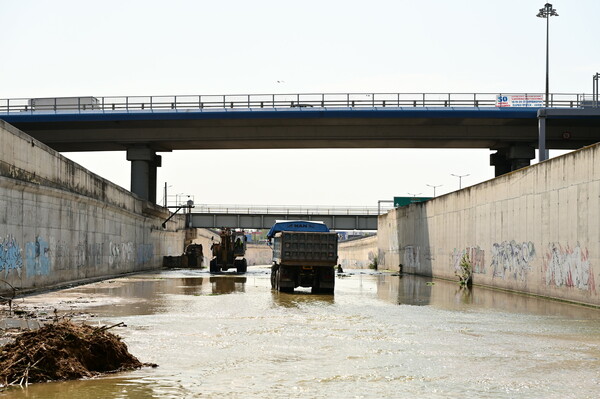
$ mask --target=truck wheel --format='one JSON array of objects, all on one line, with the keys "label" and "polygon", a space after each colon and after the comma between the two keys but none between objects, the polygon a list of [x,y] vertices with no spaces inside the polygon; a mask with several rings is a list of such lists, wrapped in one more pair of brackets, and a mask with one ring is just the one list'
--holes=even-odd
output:
[{"label": "truck wheel", "polygon": [[278,266],[277,265],[273,265],[271,268],[271,277],[270,275],[271,283],[271,288],[274,290],[278,289],[277,288],[277,278],[276,273],[277,275],[277,270]]},{"label": "truck wheel", "polygon": [[244,258],[242,261],[238,262],[237,271],[239,273],[246,273],[247,271],[247,260]]},{"label": "truck wheel", "polygon": [[292,287],[281,287],[280,282],[281,272],[279,268],[278,267],[276,274],[276,285],[279,292],[288,293],[289,293],[293,292],[294,288]]},{"label": "truck wheel", "polygon": [[216,259],[214,259],[210,261],[210,266],[209,264],[210,269],[210,273],[218,273],[219,271],[219,267],[218,267]]}]

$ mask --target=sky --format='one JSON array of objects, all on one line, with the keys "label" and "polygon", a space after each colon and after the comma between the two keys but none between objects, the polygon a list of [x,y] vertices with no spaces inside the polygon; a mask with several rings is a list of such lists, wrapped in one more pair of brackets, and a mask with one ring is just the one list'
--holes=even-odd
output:
[{"label": "sky", "polygon": [[[545,2],[537,0],[412,0],[327,0],[294,2],[258,0],[207,1],[203,0],[116,0],[90,1],[0,0],[0,51],[0,99],[79,96],[124,96],[283,93],[429,93],[542,93],[545,89],[545,57],[546,21],[535,16]],[[378,200],[391,200],[395,196],[432,196],[434,184],[438,196],[458,189],[460,174],[463,188],[495,177],[489,162],[490,150],[406,149],[372,149],[176,151],[162,154],[163,166],[158,169],[158,201],[162,203],[165,182],[170,195],[192,196],[197,204],[377,206]],[[600,70],[600,54],[594,30],[600,13],[599,0],[566,0],[552,2],[559,15],[550,19],[550,91],[554,93],[592,93],[592,76]],[[124,151],[95,153],[66,153],[62,154],[109,180],[129,189],[130,174]],[[230,179],[242,170],[245,178]]]}]

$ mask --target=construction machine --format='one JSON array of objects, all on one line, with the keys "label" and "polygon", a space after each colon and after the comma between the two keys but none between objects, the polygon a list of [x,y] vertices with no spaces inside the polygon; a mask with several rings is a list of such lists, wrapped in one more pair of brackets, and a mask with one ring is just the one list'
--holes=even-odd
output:
[{"label": "construction machine", "polygon": [[211,249],[212,251],[212,258],[210,262],[210,273],[217,273],[221,271],[226,271],[231,268],[236,268],[238,273],[245,273],[247,270],[247,261],[245,257],[247,238],[243,231],[234,231],[229,228],[222,228],[220,234],[220,242],[213,242]]}]

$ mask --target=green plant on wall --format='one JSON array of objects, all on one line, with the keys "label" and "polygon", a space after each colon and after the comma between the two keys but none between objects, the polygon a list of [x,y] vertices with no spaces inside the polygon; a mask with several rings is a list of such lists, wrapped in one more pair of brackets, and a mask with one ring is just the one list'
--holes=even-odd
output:
[{"label": "green plant on wall", "polygon": [[374,256],[372,262],[369,266],[370,270],[371,269],[377,270],[378,266],[378,257],[376,256]]},{"label": "green plant on wall", "polygon": [[469,256],[466,252],[462,257],[458,267],[455,271],[455,275],[459,278],[459,284],[464,287],[470,287],[472,283],[473,266]]}]

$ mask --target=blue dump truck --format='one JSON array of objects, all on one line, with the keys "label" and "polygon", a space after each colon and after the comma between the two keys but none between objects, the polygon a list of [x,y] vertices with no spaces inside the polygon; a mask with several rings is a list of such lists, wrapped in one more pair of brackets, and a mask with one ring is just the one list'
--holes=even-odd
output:
[{"label": "blue dump truck", "polygon": [[272,246],[273,252],[273,263],[271,271],[271,281],[272,289],[282,292],[291,292],[297,287],[312,287],[312,293],[333,294],[335,282],[335,267],[337,263],[337,254],[338,240],[337,233],[328,231],[329,229],[324,223],[311,221],[277,221],[270,230],[267,237]]}]

